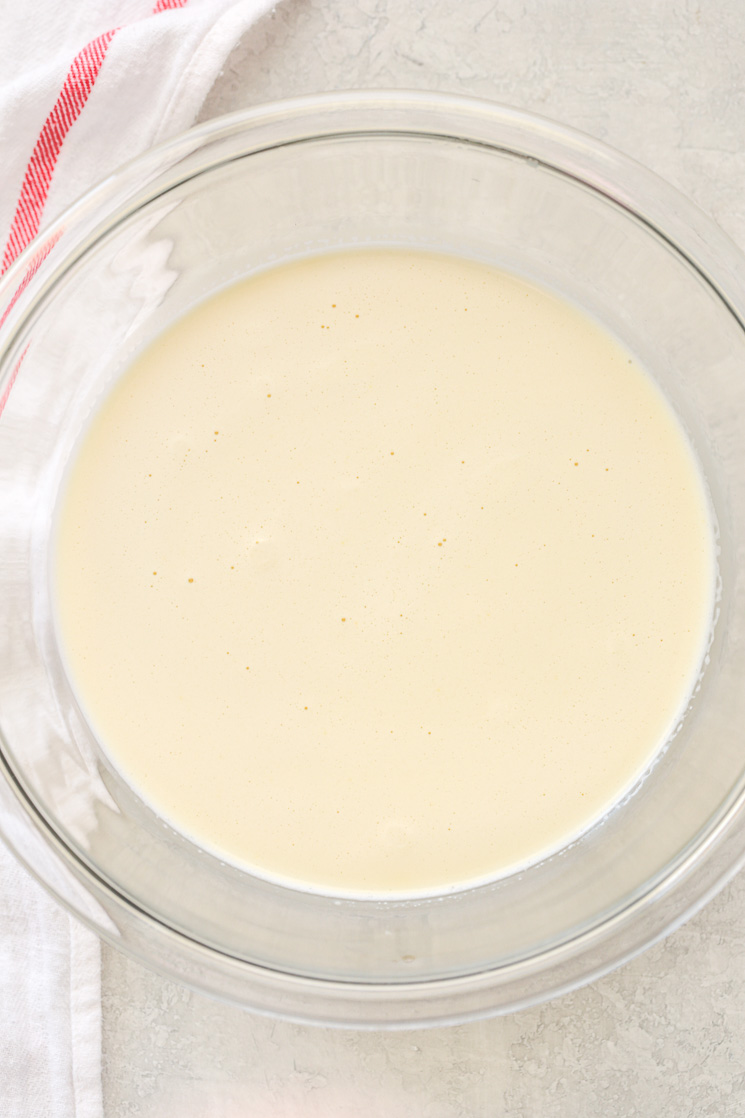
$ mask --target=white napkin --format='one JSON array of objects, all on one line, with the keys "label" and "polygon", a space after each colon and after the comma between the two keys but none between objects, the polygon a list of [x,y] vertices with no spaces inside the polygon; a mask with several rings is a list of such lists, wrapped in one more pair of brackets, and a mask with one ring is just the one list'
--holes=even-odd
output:
[{"label": "white napkin", "polygon": [[[229,52],[249,25],[273,6],[270,0],[51,0],[0,0],[0,150],[3,156],[0,189],[0,271],[4,271],[42,227],[85,190],[127,160],[191,124]],[[100,951],[96,938],[54,904],[0,844],[0,1115],[4,1118],[101,1118],[101,1060]]]},{"label": "white napkin", "polygon": [[70,917],[14,862],[5,847],[0,844],[0,1113],[6,1118],[101,1118],[101,1073],[100,947],[95,936]]}]

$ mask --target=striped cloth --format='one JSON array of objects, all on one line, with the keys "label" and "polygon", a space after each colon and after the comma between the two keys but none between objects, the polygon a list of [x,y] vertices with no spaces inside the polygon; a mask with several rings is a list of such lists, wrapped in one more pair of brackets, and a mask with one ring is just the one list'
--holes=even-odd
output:
[{"label": "striped cloth", "polygon": [[[227,54],[249,25],[273,5],[270,0],[49,0],[0,0],[0,149],[3,161],[0,182],[0,273],[5,271],[45,224],[83,192],[122,163],[192,123]],[[0,844],[0,1115],[4,1118],[102,1118],[100,956],[97,939],[56,906]],[[0,305],[0,327],[9,307]]]},{"label": "striped cloth", "polygon": [[271,0],[80,0],[72,5],[49,0],[0,0],[0,149],[4,155],[0,195],[0,238],[3,272],[46,222],[117,166],[192,123],[227,54],[247,26],[272,6]]}]

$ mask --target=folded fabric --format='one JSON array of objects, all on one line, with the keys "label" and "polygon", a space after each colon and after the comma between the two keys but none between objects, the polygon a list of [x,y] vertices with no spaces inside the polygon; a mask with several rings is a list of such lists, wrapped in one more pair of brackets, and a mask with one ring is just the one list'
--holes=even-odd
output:
[{"label": "folded fabric", "polygon": [[[122,163],[192,123],[230,50],[250,24],[272,7],[271,0],[89,0],[64,5],[55,0],[36,0],[32,3],[3,4],[0,44],[0,149],[4,154],[0,195],[0,272],[4,272],[44,225],[80,195]],[[100,950],[97,939],[54,903],[0,844],[0,1113],[3,1118],[101,1118],[101,1062]]]}]

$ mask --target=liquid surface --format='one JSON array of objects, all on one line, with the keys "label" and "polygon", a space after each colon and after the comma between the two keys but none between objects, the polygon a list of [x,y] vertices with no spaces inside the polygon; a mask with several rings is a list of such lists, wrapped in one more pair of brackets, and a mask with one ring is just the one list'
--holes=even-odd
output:
[{"label": "liquid surface", "polygon": [[55,569],[59,628],[72,677],[87,714],[120,770],[160,814],[203,845],[260,871],[321,888],[368,892],[432,890],[503,872],[570,840],[607,809],[638,777],[673,728],[697,676],[712,609],[713,561],[707,504],[692,454],[671,412],[649,378],[607,334],[574,308],[510,276],[472,262],[420,253],[379,250],[326,256],[284,266],[235,286],[197,308],[147,349],[116,385],[84,437],[60,506]]}]

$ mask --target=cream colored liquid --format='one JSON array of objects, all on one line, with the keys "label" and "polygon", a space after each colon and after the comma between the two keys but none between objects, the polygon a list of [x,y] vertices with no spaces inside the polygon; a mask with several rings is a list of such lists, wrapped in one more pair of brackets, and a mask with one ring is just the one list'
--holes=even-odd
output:
[{"label": "cream colored liquid", "polygon": [[675,725],[697,676],[712,611],[713,548],[705,494],[691,453],[671,412],[648,377],[605,332],[572,307],[497,270],[449,257],[380,249],[327,256],[285,266],[243,282],[200,306],[148,348],[115,387],[83,439],[61,506],[55,563],[59,625],[70,669],[88,716],[119,768],[163,816],[203,845],[258,870],[320,888],[372,892],[431,890],[506,871],[563,844],[608,809],[642,772]]}]

